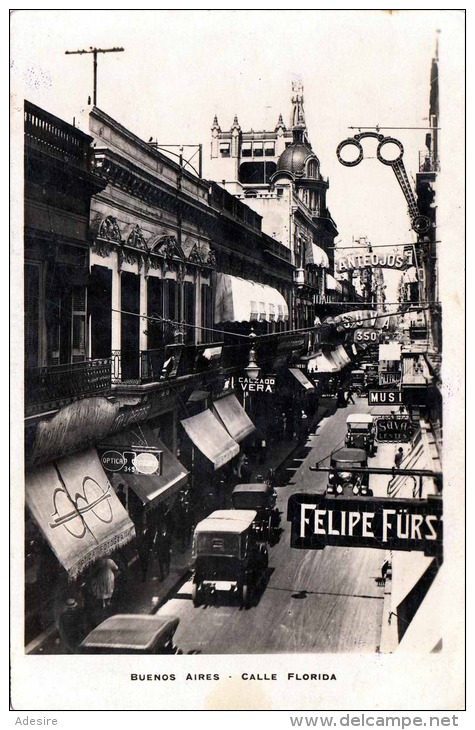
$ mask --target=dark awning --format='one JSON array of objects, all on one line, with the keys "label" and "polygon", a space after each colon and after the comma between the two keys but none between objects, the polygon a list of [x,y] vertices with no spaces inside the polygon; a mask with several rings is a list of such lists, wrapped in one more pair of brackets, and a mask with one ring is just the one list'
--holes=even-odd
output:
[{"label": "dark awning", "polygon": [[313,384],[300,369],[296,368],[289,368],[289,372],[294,376],[301,386],[302,386],[308,391],[316,389]]},{"label": "dark awning", "polygon": [[233,439],[222,425],[209,409],[196,415],[181,421],[183,427],[189,437],[197,447],[213,464],[216,470],[236,456],[240,452],[239,444]]},{"label": "dark awning", "polygon": [[73,579],[88,566],[100,557],[109,554],[129,541],[134,537],[134,526],[114,492],[100,463],[96,450],[92,448],[35,469],[26,478],[26,502],[31,513],[58,559]]},{"label": "dark awning", "polygon": [[188,478],[188,472],[174,455],[154,433],[150,427],[145,425],[141,425],[134,428],[111,436],[107,447],[100,447],[103,452],[104,448],[122,450],[126,448],[137,451],[137,447],[153,447],[161,451],[161,474],[152,474],[121,472],[108,472],[109,479],[116,488],[120,483],[132,489],[144,505],[154,508],[158,505],[171,499]]},{"label": "dark awning", "polygon": [[213,403],[213,408],[229,434],[235,441],[239,443],[256,430],[254,425],[234,394],[230,394]]}]

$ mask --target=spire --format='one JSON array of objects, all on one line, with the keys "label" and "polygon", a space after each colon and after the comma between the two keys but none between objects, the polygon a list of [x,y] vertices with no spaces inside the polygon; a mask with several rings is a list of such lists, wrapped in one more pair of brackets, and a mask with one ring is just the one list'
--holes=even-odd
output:
[{"label": "spire", "polygon": [[295,94],[292,97],[293,110],[292,121],[292,128],[298,124],[306,128],[305,115],[303,105],[304,100],[303,93],[303,86],[301,81],[292,82],[292,92]]},{"label": "spire", "polygon": [[220,132],[221,130],[218,121],[216,113],[213,120],[213,123],[211,129],[213,130],[217,129],[216,130]]},{"label": "spire", "polygon": [[231,130],[235,129],[239,131],[241,130],[241,128],[239,124],[237,115],[235,115],[234,118],[232,126],[231,125]]},{"label": "spire", "polygon": [[276,131],[276,132],[280,129],[282,129],[284,131],[286,130],[285,123],[284,125],[282,114],[279,114],[279,116],[277,124],[274,131]]}]

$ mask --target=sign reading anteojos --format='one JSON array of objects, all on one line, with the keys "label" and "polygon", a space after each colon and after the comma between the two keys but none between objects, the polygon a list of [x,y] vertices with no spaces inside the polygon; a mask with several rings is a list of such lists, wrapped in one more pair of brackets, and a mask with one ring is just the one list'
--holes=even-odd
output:
[{"label": "sign reading anteojos", "polygon": [[407,250],[403,253],[354,253],[343,256],[339,256],[335,261],[335,270],[340,273],[359,268],[374,267],[389,268],[403,270],[409,267],[413,266],[413,261],[412,250]]},{"label": "sign reading anteojos", "polygon": [[291,548],[322,549],[327,545],[351,547],[365,547],[389,550],[422,551],[427,555],[441,554],[442,548],[442,499],[438,497],[430,497],[426,500],[380,499],[359,497],[350,499],[332,498],[319,494],[291,494],[288,503],[287,518],[291,523]]}]

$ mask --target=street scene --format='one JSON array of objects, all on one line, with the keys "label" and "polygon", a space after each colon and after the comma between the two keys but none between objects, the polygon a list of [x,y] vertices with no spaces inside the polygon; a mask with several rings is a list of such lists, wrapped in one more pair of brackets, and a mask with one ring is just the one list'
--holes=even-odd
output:
[{"label": "street scene", "polygon": [[[147,94],[158,64],[150,28],[162,19],[174,39],[179,18],[191,34],[190,17],[175,11],[97,11],[112,19],[130,20],[129,33],[87,34],[82,11],[59,11],[66,36],[45,57],[16,95],[23,184],[20,296],[24,405],[18,426],[22,441],[23,498],[14,511],[23,515],[21,549],[22,653],[31,658],[96,655],[176,655],[177,666],[187,657],[239,655],[439,655],[452,648],[443,616],[448,598],[444,485],[447,394],[442,351],[449,315],[453,337],[456,307],[446,314],[442,290],[453,272],[442,266],[446,227],[439,224],[438,180],[443,163],[440,91],[444,32],[421,10],[411,34],[402,18],[374,16],[378,38],[407,37],[414,50],[405,56],[417,90],[395,108],[371,95],[375,107],[350,93],[339,108],[333,88],[315,85],[314,66],[296,68],[304,56],[284,57],[273,71],[246,56],[245,13],[229,12],[237,24],[221,69],[233,69],[232,50],[241,38],[244,71],[227,87],[212,69],[206,83],[191,71],[189,114],[173,112],[185,70],[160,90],[160,72]],[[371,42],[363,11],[310,11],[308,19],[324,44],[343,21]],[[16,17],[18,31],[46,26],[48,11],[21,11]],[[215,40],[209,15],[192,10],[211,49]],[[67,77],[54,76],[55,53],[71,77],[68,92],[60,92]],[[258,67],[261,87],[252,103],[245,94]],[[142,41],[141,70],[136,90],[131,68]],[[395,57],[389,48],[384,68],[397,79]],[[451,406],[460,396],[461,380],[450,380]],[[350,64],[350,48],[341,49],[340,63]],[[293,29],[300,11],[286,11]],[[259,10],[250,23],[271,16]],[[277,34],[285,32],[280,18],[274,21]],[[189,64],[193,46],[182,51]]]}]

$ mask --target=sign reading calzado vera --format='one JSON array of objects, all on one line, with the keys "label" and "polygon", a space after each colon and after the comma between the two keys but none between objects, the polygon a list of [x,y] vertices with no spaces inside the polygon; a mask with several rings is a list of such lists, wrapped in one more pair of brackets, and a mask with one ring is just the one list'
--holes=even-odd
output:
[{"label": "sign reading calzado vera", "polygon": [[427,555],[440,555],[442,550],[442,499],[436,496],[423,500],[417,500],[355,497],[351,499],[331,498],[321,494],[298,493],[290,496],[288,501],[287,518],[291,523],[291,547],[306,549],[321,549],[328,545],[346,547],[367,547],[387,550],[422,551]]}]

